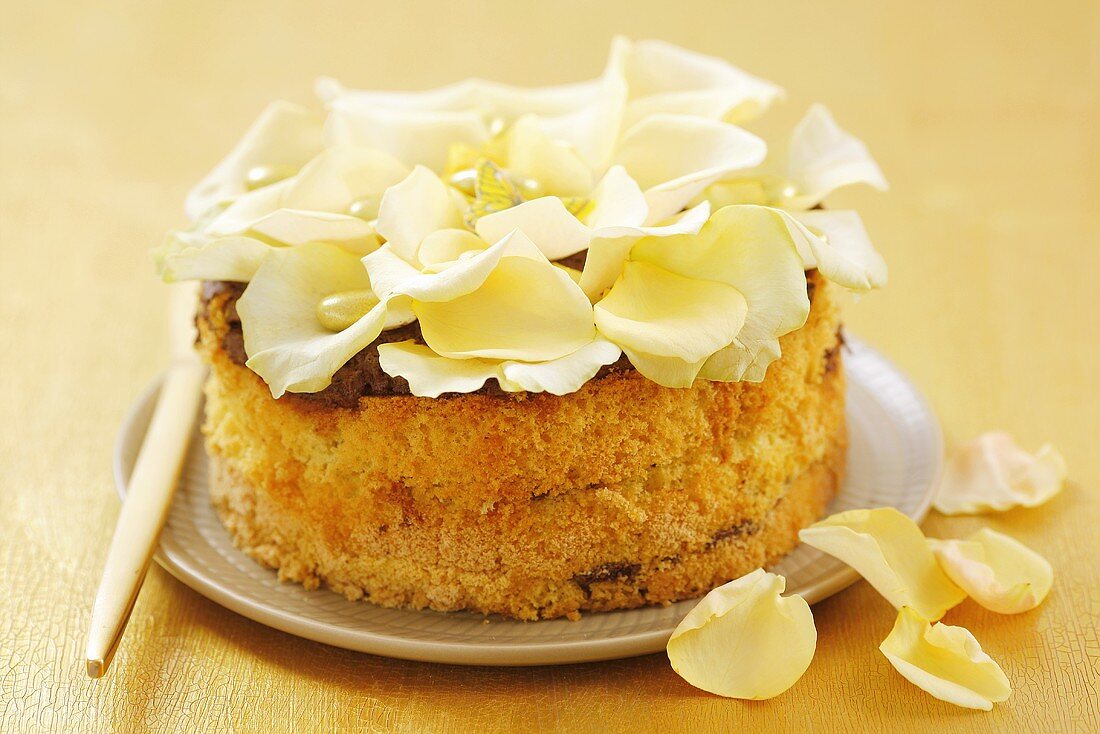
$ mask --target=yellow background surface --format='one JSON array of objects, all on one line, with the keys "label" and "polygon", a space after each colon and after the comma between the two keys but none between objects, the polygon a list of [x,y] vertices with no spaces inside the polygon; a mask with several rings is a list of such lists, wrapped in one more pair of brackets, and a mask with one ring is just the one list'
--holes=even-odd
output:
[{"label": "yellow background surface", "polygon": [[[1100,724],[1100,146],[1100,6],[1095,1],[870,3],[596,2],[328,2],[30,3],[5,0],[0,8],[0,335],[0,731],[248,731],[369,729],[417,732],[471,730],[690,731],[785,728],[820,731],[1097,730]],[[466,668],[393,661],[319,645],[272,630],[226,611],[153,568],[109,678],[88,681],[81,658],[94,592],[119,507],[109,469],[115,431],[134,397],[165,365],[166,290],[155,279],[146,250],[182,220],[183,195],[228,149],[267,101],[277,98],[308,101],[313,77],[328,73],[356,86],[419,88],[474,74],[513,82],[554,83],[596,75],[613,32],[668,40],[723,57],[787,87],[790,101],[772,115],[777,130],[792,123],[812,100],[828,103],[840,123],[867,141],[892,183],[892,192],[845,191],[830,204],[857,207],[891,267],[891,285],[848,309],[848,327],[895,359],[928,394],[952,444],[994,427],[1010,430],[1029,450],[1050,439],[1064,451],[1072,479],[1067,491],[1045,507],[981,519],[929,518],[929,533],[958,536],[985,524],[1019,537],[1051,559],[1057,574],[1050,600],[1033,613],[1003,618],[966,601],[946,618],[971,629],[1015,684],[1014,696],[989,714],[958,709],[933,699],[901,679],[876,649],[893,623],[894,611],[863,582],[814,607],[820,645],[808,674],[785,695],[759,704],[720,699],[690,688],[658,655],[601,664],[531,669]]]}]

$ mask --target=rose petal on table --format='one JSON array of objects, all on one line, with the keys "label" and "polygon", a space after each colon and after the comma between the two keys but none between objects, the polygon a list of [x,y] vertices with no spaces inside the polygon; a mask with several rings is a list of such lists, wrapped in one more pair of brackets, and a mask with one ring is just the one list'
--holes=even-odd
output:
[{"label": "rose petal on table", "polygon": [[852,567],[896,608],[912,607],[925,619],[938,620],[949,609],[961,602],[967,596],[940,568],[926,542],[924,535],[914,521],[894,508],[853,510],[836,514],[800,531],[799,538],[809,545],[837,558]]},{"label": "rose petal on table", "polygon": [[1053,569],[1046,559],[1017,540],[985,527],[964,540],[943,540],[929,539],[928,543],[941,567],[950,579],[983,606],[993,611],[1004,614],[1021,613],[1035,608],[1047,597],[1053,581]]},{"label": "rose petal on table", "polygon": [[982,650],[980,645],[970,632],[964,628],[937,623],[933,625],[909,607],[902,607],[892,630],[879,648],[898,672],[915,685],[941,700],[968,708],[991,710],[993,703],[1006,700],[1011,693],[1011,685],[1000,666]]},{"label": "rose petal on table", "polygon": [[946,515],[982,513],[992,511],[1004,511],[1017,506],[1034,507],[1047,502],[1062,490],[1066,476],[1066,464],[1058,450],[1048,443],[1033,455],[1019,448],[1008,433],[991,431],[959,447],[949,461],[934,503],[935,509]]},{"label": "rose petal on table", "polygon": [[674,670],[690,684],[705,691],[728,697],[747,699],[767,699],[786,691],[804,674],[814,656],[817,634],[809,605],[799,595],[781,596],[786,584],[784,577],[758,569],[709,592],[677,627],[667,645],[667,653]]}]

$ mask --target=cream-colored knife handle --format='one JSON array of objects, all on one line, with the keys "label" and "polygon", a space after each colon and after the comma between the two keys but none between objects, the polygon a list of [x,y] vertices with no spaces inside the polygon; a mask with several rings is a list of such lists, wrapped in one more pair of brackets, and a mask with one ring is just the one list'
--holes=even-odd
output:
[{"label": "cream-colored knife handle", "polygon": [[134,467],[112,541],[92,612],[92,621],[86,650],[87,672],[93,679],[102,676],[112,660],[139,592],[168,510],[191,437],[200,401],[205,369],[192,350],[189,320],[182,322],[181,311],[188,314],[193,306],[178,305],[188,296],[192,305],[195,292],[191,288],[189,296],[178,295],[173,308],[172,351],[175,358],[161,386],[151,421]]}]

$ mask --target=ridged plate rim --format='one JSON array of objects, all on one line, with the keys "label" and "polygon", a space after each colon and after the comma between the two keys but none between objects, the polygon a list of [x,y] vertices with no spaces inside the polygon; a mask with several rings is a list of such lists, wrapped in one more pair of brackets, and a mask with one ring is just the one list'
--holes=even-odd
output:
[{"label": "ridged plate rim", "polygon": [[[325,589],[309,592],[296,585],[279,583],[275,574],[235,549],[206,496],[205,482],[194,478],[205,475],[206,458],[197,426],[177,491],[155,556],[156,562],[188,587],[230,610],[275,629],[326,644],[389,657],[451,664],[516,666],[579,663],[641,655],[663,650],[674,627],[696,602],[690,600],[671,605],[585,615],[580,621],[554,620],[526,623],[471,614],[386,609],[364,602],[352,602]],[[848,389],[847,413],[850,435],[847,478],[830,511],[865,506],[893,505],[920,523],[927,514],[942,470],[943,438],[932,409],[911,381],[885,357],[858,339],[848,336],[845,361]],[[859,578],[849,567],[807,546],[801,546],[774,567],[787,576],[787,593],[800,593],[811,605],[851,585]],[[114,451],[114,477],[122,497],[146,429],[160,382],[159,377],[140,394],[122,423]],[[887,467],[899,464],[905,467],[900,497],[885,496]],[[889,436],[902,440],[905,451],[890,453]],[[503,643],[493,637],[523,636]],[[442,639],[425,637],[434,630]],[[439,630],[458,630],[446,636]]]}]

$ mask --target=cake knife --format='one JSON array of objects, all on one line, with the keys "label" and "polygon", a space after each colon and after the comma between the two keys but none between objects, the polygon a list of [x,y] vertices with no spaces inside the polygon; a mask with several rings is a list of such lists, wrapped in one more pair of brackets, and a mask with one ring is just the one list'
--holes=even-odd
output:
[{"label": "cake knife", "polygon": [[172,292],[170,334],[172,363],[161,385],[151,420],[136,461],[108,553],[106,564],[93,607],[86,652],[87,674],[93,678],[100,678],[110,665],[136,601],[168,512],[192,433],[201,398],[201,389],[206,370],[194,351],[191,321],[195,300],[195,289],[181,284]]}]

